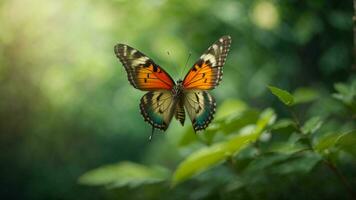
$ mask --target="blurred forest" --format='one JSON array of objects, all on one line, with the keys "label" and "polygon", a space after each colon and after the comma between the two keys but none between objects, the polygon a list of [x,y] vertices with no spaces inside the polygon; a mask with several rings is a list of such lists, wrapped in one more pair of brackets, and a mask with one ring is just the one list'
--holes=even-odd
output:
[{"label": "blurred forest", "polygon": [[[352,198],[356,191],[356,80],[353,56],[353,1],[301,0],[224,0],[220,1],[158,0],[112,0],[104,1],[82,0],[1,0],[0,5],[0,182],[0,199],[265,199],[341,199]],[[142,51],[178,80],[189,69],[183,70],[188,54],[192,53],[188,68],[215,40],[224,35],[232,36],[232,46],[224,68],[224,75],[221,85],[211,92],[217,99],[217,116],[208,129],[195,135],[188,120],[183,128],[174,119],[166,133],[157,132],[152,141],[148,141],[151,128],[140,115],[139,100],[144,93],[134,89],[128,82],[125,70],[114,54],[113,47],[118,43],[125,43]]]}]

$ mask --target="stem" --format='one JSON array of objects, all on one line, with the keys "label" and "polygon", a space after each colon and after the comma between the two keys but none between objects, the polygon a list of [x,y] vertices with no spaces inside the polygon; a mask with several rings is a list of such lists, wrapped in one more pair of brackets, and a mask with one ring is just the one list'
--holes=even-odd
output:
[{"label": "stem", "polygon": [[300,123],[296,114],[292,108],[291,107],[287,107],[289,112],[290,112],[291,115],[293,119],[296,124],[298,130],[301,134],[301,128]]},{"label": "stem", "polygon": [[335,164],[328,160],[324,160],[325,165],[337,176],[345,188],[348,192],[349,194],[352,199],[356,199],[356,194],[353,190],[351,185],[346,178],[338,169]]},{"label": "stem", "polygon": [[296,124],[297,131],[301,136],[304,140],[305,139],[308,146],[308,148],[310,148],[313,152],[313,147],[309,136],[304,134],[303,133],[301,129],[301,125],[299,120],[296,114],[292,108],[290,107],[288,107],[288,109],[293,119]]}]

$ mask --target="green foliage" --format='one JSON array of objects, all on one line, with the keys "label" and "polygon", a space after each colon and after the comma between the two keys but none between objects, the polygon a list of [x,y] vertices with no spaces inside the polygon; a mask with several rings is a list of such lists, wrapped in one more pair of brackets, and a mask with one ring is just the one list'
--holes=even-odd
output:
[{"label": "green foliage", "polygon": [[281,164],[276,165],[272,170],[276,173],[283,175],[285,174],[298,173],[307,173],[311,171],[320,160],[321,162],[321,158],[322,157],[317,154],[309,153],[305,153],[300,156],[296,158],[294,158],[288,161]]},{"label": "green foliage", "polygon": [[289,93],[289,92],[273,86],[268,86],[268,88],[271,92],[274,95],[283,103],[288,106],[296,105],[298,104],[307,103],[313,101],[317,99],[319,95],[317,91],[315,89],[309,88],[299,88],[292,93],[294,94]]},{"label": "green foliage", "polygon": [[[350,1],[307,1],[227,0],[223,1],[157,0],[138,1],[118,0],[99,1],[77,0],[48,1],[42,0],[1,0],[0,8],[0,142],[3,152],[0,156],[1,199],[188,199],[348,199],[350,195],[334,173],[325,165],[325,161],[336,166],[352,187],[356,189],[356,161],[355,134],[356,126],[355,81],[352,32],[352,18],[354,14]],[[217,102],[217,112],[214,120],[205,131],[194,134],[189,117],[182,128],[174,119],[166,133],[157,132],[153,140],[149,143],[150,126],[143,121],[139,111],[139,100],[144,93],[135,89],[128,83],[126,72],[113,53],[113,46],[120,42],[139,49],[167,71],[176,80],[182,77],[213,41],[226,34],[231,35],[233,41],[224,68],[224,77],[219,87],[211,91]],[[189,52],[191,56],[183,71]]]},{"label": "green foliage", "polygon": [[334,85],[335,89],[336,89],[337,93],[333,94],[333,97],[341,101],[344,105],[348,107],[353,114],[356,114],[356,80],[355,80],[349,85],[347,85],[342,83],[338,83]]},{"label": "green foliage", "polygon": [[356,157],[356,150],[355,146],[356,140],[356,131],[354,130],[355,131],[350,131],[343,134],[342,135],[341,137],[337,139],[336,146],[337,144],[337,149],[347,152],[351,154],[355,157]]},{"label": "green foliage", "polygon": [[350,132],[338,133],[331,133],[319,139],[314,145],[315,150],[321,154],[326,155],[336,150],[341,150],[346,151],[354,155],[355,157],[356,149],[354,145],[356,141],[356,131],[348,131]]},{"label": "green foliage", "polygon": [[87,185],[96,186],[107,186],[111,188],[116,187],[121,187],[125,186],[136,187],[143,184],[148,184],[160,182],[164,180],[169,176],[169,172],[165,169],[161,167],[149,167],[126,161],[115,164],[104,166],[86,173],[79,178],[79,183]]},{"label": "green foliage", "polygon": [[185,180],[190,178],[194,175],[200,173],[216,164],[224,161],[228,158],[234,155],[251,142],[255,141],[258,137],[258,133],[259,132],[255,131],[247,135],[240,135],[233,137],[231,137],[228,141],[217,143],[209,147],[204,148],[194,152],[183,161],[178,167],[173,176],[172,184],[175,185]]},{"label": "green foliage", "polygon": [[[292,176],[298,174],[313,173],[314,169],[318,167],[318,163],[330,163],[330,155],[341,153],[347,153],[355,158],[356,131],[324,133],[331,130],[323,125],[325,120],[318,116],[308,116],[301,127],[295,113],[291,113],[292,118],[284,118],[278,120],[274,110],[269,108],[260,112],[249,107],[244,103],[238,100],[227,100],[222,105],[212,126],[205,131],[204,135],[196,135],[190,130],[185,130],[176,146],[187,153],[179,163],[171,177],[162,165],[161,170],[142,165],[124,162],[117,165],[103,167],[89,172],[84,175],[79,179],[79,183],[90,185],[101,185],[119,188],[127,186],[138,186],[145,187],[153,183],[159,183],[161,188],[167,188],[170,184],[171,190],[182,187],[192,181],[198,181],[203,177],[209,175],[209,171],[213,172],[222,166],[231,168],[238,176],[232,175],[227,184],[225,190],[231,192],[241,191],[263,183],[267,172],[275,176]],[[295,97],[285,90],[270,86],[269,89],[287,106],[295,106],[299,103],[306,103],[317,99],[313,89],[302,88],[294,92]],[[301,99],[296,103],[292,103],[294,98]],[[304,93],[307,97],[301,97]],[[210,187],[219,187],[215,185]]]}]

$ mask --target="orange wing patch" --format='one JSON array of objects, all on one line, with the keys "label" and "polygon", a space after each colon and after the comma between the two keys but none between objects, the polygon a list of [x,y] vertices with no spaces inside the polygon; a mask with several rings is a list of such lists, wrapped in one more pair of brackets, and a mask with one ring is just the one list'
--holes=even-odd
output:
[{"label": "orange wing patch", "polygon": [[183,81],[183,85],[185,89],[192,89],[209,90],[214,88],[218,85],[222,78],[223,70],[223,66],[225,62],[230,46],[231,42],[231,36],[223,36],[209,47],[199,59],[193,66],[185,77]]},{"label": "orange wing patch", "polygon": [[171,90],[175,84],[172,78],[160,67],[156,64],[149,58],[142,53],[135,49],[127,45],[121,44],[115,45],[115,53],[116,55],[124,66],[127,73],[128,79],[132,86],[138,89],[146,91],[163,90]]},{"label": "orange wing patch", "polygon": [[219,68],[213,68],[209,62],[204,62],[200,63],[196,63],[190,70],[186,76],[183,82],[183,85],[185,89],[197,89],[208,90],[214,88],[218,81],[220,76],[220,72]]},{"label": "orange wing patch", "polygon": [[164,89],[168,90],[172,89],[174,83],[173,81],[168,74],[159,67],[152,64],[148,66],[142,65],[138,67],[135,71],[136,76],[132,78],[136,85],[139,89],[144,90],[153,90]]}]

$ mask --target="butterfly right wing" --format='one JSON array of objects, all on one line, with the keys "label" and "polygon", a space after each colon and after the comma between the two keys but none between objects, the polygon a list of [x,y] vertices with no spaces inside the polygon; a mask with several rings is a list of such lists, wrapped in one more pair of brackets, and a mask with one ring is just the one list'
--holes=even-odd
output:
[{"label": "butterfly right wing", "polygon": [[171,92],[166,90],[159,90],[157,91],[151,91],[146,93],[141,99],[140,107],[141,113],[144,118],[145,122],[146,121],[154,127],[162,130],[166,130],[167,129],[174,114],[176,106],[176,99],[175,101]]},{"label": "butterfly right wing", "polygon": [[163,70],[163,69],[153,62],[153,60],[149,58],[145,55],[137,50],[127,45],[123,44],[117,44],[114,48],[116,55],[124,66],[127,73],[128,79],[132,86],[138,89],[146,91],[161,90],[171,90],[175,84],[173,80],[168,73]]},{"label": "butterfly right wing", "polygon": [[223,36],[209,47],[189,71],[185,77],[183,81],[183,85],[185,89],[191,89],[210,90],[215,88],[220,82],[222,78],[223,70],[223,66],[225,62],[231,43],[231,36]]}]

